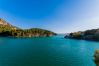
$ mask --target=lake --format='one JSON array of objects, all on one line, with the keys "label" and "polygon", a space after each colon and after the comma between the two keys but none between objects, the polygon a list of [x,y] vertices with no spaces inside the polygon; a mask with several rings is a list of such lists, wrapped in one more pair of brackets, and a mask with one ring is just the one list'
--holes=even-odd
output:
[{"label": "lake", "polygon": [[82,40],[68,39],[63,39],[65,38],[61,35],[62,36],[57,36],[45,38],[0,38],[0,66],[95,66],[95,64],[93,60],[93,57],[95,50],[99,49],[99,42],[89,41]]}]

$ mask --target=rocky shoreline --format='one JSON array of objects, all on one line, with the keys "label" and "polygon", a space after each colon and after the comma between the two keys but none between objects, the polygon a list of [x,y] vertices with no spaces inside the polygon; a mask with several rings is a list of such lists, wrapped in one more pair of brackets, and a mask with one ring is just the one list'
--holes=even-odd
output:
[{"label": "rocky shoreline", "polygon": [[86,40],[99,41],[99,29],[93,29],[91,30],[81,31],[70,33],[65,36],[65,38],[78,39]]},{"label": "rocky shoreline", "polygon": [[99,66],[99,50],[96,50],[94,54],[94,62],[95,62],[97,66]]},{"label": "rocky shoreline", "polygon": [[31,28],[33,29],[23,30],[17,30],[19,29],[7,31],[0,32],[0,36],[3,37],[25,37],[23,38],[32,37],[50,37],[56,35],[56,33],[46,30],[37,28]]}]

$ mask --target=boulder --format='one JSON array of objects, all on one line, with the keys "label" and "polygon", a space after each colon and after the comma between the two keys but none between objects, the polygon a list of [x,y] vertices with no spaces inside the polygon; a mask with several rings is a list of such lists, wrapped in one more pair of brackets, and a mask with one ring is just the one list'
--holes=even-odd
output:
[{"label": "boulder", "polygon": [[99,66],[99,50],[96,50],[94,56],[94,60],[97,66]]}]

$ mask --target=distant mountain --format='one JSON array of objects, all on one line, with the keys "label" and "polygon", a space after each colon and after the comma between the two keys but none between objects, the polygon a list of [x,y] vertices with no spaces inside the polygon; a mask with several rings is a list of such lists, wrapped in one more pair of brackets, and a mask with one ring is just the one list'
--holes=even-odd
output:
[{"label": "distant mountain", "polygon": [[99,29],[92,29],[90,30],[82,31],[71,33],[69,33],[69,34],[65,36],[65,38],[69,38],[78,39],[91,40],[99,41]]},{"label": "distant mountain", "polygon": [[0,36],[7,37],[47,37],[52,36],[57,34],[51,31],[46,30],[38,28],[25,29],[21,29],[10,24],[4,20],[2,19],[0,19]]}]

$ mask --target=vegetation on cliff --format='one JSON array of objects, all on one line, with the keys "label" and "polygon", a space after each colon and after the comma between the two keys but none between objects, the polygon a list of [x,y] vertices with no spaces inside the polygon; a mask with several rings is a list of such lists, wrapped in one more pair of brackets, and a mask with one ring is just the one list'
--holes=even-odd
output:
[{"label": "vegetation on cliff", "polygon": [[52,36],[57,34],[51,31],[46,30],[37,28],[25,29],[21,29],[17,27],[13,26],[2,19],[0,19],[0,36],[5,37],[47,37]]},{"label": "vegetation on cliff", "polygon": [[64,37],[67,38],[71,38],[78,39],[91,40],[99,41],[99,29],[93,29],[91,30],[87,30],[82,32],[82,31],[71,33],[70,33]]}]

